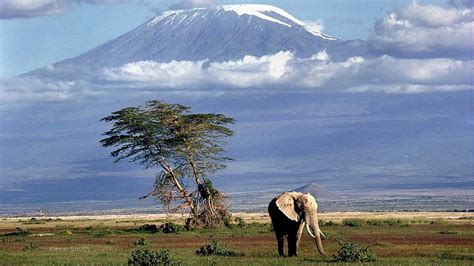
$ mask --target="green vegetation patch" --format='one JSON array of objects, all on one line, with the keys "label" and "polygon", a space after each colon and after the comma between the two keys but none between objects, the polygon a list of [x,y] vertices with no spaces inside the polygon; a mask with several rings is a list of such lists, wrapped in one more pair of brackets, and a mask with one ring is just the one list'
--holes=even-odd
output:
[{"label": "green vegetation patch", "polygon": [[23,251],[30,251],[37,250],[39,246],[35,243],[30,242],[29,244],[28,242],[27,246],[26,244],[22,250]]},{"label": "green vegetation patch", "polygon": [[343,239],[338,240],[339,246],[337,253],[334,257],[336,261],[351,262],[372,262],[377,260],[376,255],[372,252],[368,246],[361,245],[356,242],[348,242]]},{"label": "green vegetation patch", "polygon": [[160,231],[167,234],[168,233],[176,233],[180,232],[185,231],[185,227],[182,225],[174,223],[164,223],[159,227],[159,231]]},{"label": "green vegetation patch", "polygon": [[179,265],[181,264],[177,261],[172,260],[171,255],[169,250],[163,250],[155,251],[144,248],[139,248],[132,251],[131,256],[128,260],[128,265]]},{"label": "green vegetation patch", "polygon": [[234,250],[228,248],[228,243],[221,245],[218,241],[214,240],[209,244],[201,247],[197,250],[196,249],[196,254],[202,256],[244,256],[244,253]]},{"label": "green vegetation patch", "polygon": [[137,240],[134,242],[135,247],[136,246],[144,246],[148,244],[148,242],[145,238],[141,238]]},{"label": "green vegetation patch", "polygon": [[358,227],[362,225],[363,224],[363,220],[359,219],[344,219],[343,221],[342,219],[342,224],[346,226],[354,227]]},{"label": "green vegetation patch", "polygon": [[450,251],[445,251],[439,255],[439,259],[442,260],[465,260],[474,261],[474,255],[473,255],[455,254]]},{"label": "green vegetation patch", "polygon": [[22,222],[22,224],[45,224],[45,220],[40,220],[38,219],[33,217],[33,218],[30,219],[30,220]]},{"label": "green vegetation patch", "polygon": [[24,237],[32,234],[31,232],[26,229],[19,228],[15,228],[18,230],[13,232],[4,233],[3,236],[15,236]]}]

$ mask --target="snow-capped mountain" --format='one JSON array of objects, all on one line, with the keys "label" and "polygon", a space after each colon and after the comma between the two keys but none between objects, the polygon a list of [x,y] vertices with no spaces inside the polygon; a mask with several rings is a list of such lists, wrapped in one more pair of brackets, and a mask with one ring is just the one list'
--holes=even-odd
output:
[{"label": "snow-capped mountain", "polygon": [[[116,67],[127,63],[145,60],[152,60],[158,62],[168,62],[174,60],[183,60],[194,61],[199,60],[222,61],[240,59],[246,55],[260,56],[277,53],[281,51],[291,51],[298,57],[309,57],[326,48],[328,52],[337,51],[335,58],[340,54],[345,58],[351,54],[364,52],[365,42],[344,41],[313,30],[304,23],[281,9],[273,6],[248,4],[246,5],[225,5],[214,8],[200,8],[166,11],[141,25],[135,29],[101,45],[79,56],[56,63],[55,67],[61,67],[63,73],[71,68],[82,69],[83,74],[88,68],[101,67]],[[38,74],[44,70],[32,72]],[[350,49],[344,48],[350,45]]]}]

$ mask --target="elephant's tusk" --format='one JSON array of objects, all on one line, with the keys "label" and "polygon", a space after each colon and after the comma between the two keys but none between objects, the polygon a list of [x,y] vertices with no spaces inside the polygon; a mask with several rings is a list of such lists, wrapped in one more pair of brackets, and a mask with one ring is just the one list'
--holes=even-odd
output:
[{"label": "elephant's tusk", "polygon": [[306,228],[309,234],[314,238],[316,238],[314,234],[313,234],[311,229],[308,223],[306,224]]},{"label": "elephant's tusk", "polygon": [[320,229],[320,235],[324,238],[322,239],[326,239],[326,237],[322,231]]}]

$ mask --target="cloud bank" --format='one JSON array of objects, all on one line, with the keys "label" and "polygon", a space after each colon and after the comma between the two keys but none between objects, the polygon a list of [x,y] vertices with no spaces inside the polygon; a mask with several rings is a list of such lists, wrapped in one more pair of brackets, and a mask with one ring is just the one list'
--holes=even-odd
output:
[{"label": "cloud bank", "polygon": [[50,0],[39,1],[35,0],[6,0],[0,2],[0,19],[26,18],[28,18],[45,15],[51,15],[60,13],[64,11],[66,4],[64,1]]},{"label": "cloud bank", "polygon": [[85,3],[94,5],[97,4],[105,4],[126,3],[126,0],[2,0],[0,3],[0,19],[30,18],[35,17],[49,15],[54,15],[62,13],[70,4],[78,4]]},{"label": "cloud bank", "polygon": [[396,57],[417,58],[452,57],[461,58],[472,58],[472,36],[474,29],[474,24],[471,9],[464,8],[460,9],[450,8],[443,8],[439,6],[429,5],[419,5],[415,2],[392,13],[375,23],[374,32],[370,37],[368,41],[372,49],[378,53],[391,55]]},{"label": "cloud bank", "polygon": [[262,88],[269,87],[275,90],[282,89],[301,89],[308,90],[315,89],[337,91],[348,91],[357,92],[374,90],[378,91],[406,93],[464,90],[472,86],[472,61],[462,61],[444,58],[422,59],[400,59],[385,55],[374,59],[369,59],[361,57],[352,57],[342,62],[334,62],[330,60],[328,55],[323,51],[310,58],[297,58],[290,52],[281,52],[274,55],[260,57],[246,56],[242,60],[223,62],[211,62],[206,65],[204,61],[193,62],[187,61],[174,61],[167,63],[159,63],[151,61],[143,61],[131,63],[117,68],[109,68],[104,71],[104,78],[109,81],[127,82],[134,87],[176,88],[180,89],[191,88],[238,88]]}]

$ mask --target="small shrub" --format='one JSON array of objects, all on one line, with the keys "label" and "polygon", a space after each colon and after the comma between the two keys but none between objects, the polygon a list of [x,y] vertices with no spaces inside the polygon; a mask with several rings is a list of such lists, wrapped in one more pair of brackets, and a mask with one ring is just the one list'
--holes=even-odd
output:
[{"label": "small shrub", "polygon": [[239,228],[242,228],[247,227],[248,224],[247,223],[243,218],[239,217],[235,217],[234,220],[236,222],[236,226]]},{"label": "small shrub", "polygon": [[18,230],[14,232],[5,233],[3,236],[18,236],[23,237],[27,236],[31,234],[31,232],[26,229],[19,228],[15,228]]},{"label": "small shrub", "polygon": [[455,231],[454,231],[440,231],[439,234],[444,234],[455,235],[459,233]]},{"label": "small shrub", "polygon": [[110,245],[115,245],[115,241],[113,240],[109,240],[105,242],[107,243],[105,244]]},{"label": "small shrub", "polygon": [[387,219],[383,220],[384,223],[391,226],[396,225],[398,225],[402,223],[400,219]]},{"label": "small shrub", "polygon": [[154,224],[145,224],[141,226],[140,225],[139,230],[147,233],[151,233],[151,234],[155,233],[159,231],[156,225]]},{"label": "small shrub", "polygon": [[437,256],[441,260],[467,260],[474,261],[474,255],[470,255],[456,254],[452,253],[452,251],[445,251]]},{"label": "small shrub", "polygon": [[24,224],[45,224],[45,222],[33,217],[33,219],[32,217],[29,221],[21,222]]},{"label": "small shrub", "polygon": [[378,219],[371,219],[369,220],[368,220],[365,222],[369,225],[376,226],[380,226],[384,224],[382,220]]},{"label": "small shrub", "polygon": [[101,230],[93,233],[93,236],[99,238],[105,237],[113,233],[111,232],[113,231],[111,231],[107,229],[105,230]]},{"label": "small shrub", "polygon": [[38,249],[38,245],[34,243],[31,242],[27,244],[27,246],[26,244],[22,250],[23,251],[32,251]]},{"label": "small shrub", "polygon": [[141,238],[137,240],[134,242],[135,247],[136,246],[143,246],[148,244],[148,242],[145,238]]},{"label": "small shrub", "polygon": [[327,226],[334,226],[338,225],[335,221],[329,220],[330,221],[327,221],[323,224],[320,225]]},{"label": "small shrub", "polygon": [[166,224],[162,224],[159,228],[160,231],[164,233],[177,233],[185,230],[185,227],[182,225],[177,224],[173,223],[164,223]]},{"label": "small shrub", "polygon": [[358,219],[344,219],[343,221],[342,219],[342,224],[346,226],[357,227],[361,226],[363,222],[362,220]]},{"label": "small shrub", "polygon": [[[244,228],[249,227],[250,223],[249,225],[243,218],[239,217],[235,217],[232,219],[230,218],[225,220],[224,222],[224,226],[227,228],[233,229],[236,228]],[[217,226],[216,228],[218,228]]]},{"label": "small shrub", "polygon": [[65,230],[58,232],[57,235],[62,236],[69,236],[73,235],[73,232],[69,230]]},{"label": "small shrub", "polygon": [[241,252],[237,252],[239,251],[232,250],[227,247],[227,243],[223,245],[221,245],[218,241],[214,240],[208,245],[204,246],[203,246],[196,250],[196,254],[202,256],[213,256],[211,255],[220,256],[243,256],[245,255]]},{"label": "small shrub", "polygon": [[145,248],[139,248],[132,251],[131,256],[128,260],[128,265],[153,266],[151,265],[169,265],[173,264],[170,254],[170,250],[163,250],[157,251],[149,250]]},{"label": "small shrub", "polygon": [[356,242],[346,242],[342,240],[339,240],[339,248],[336,255],[334,257],[336,261],[353,262],[371,262],[376,261],[377,257],[375,255],[368,246],[364,246],[360,245]]}]

